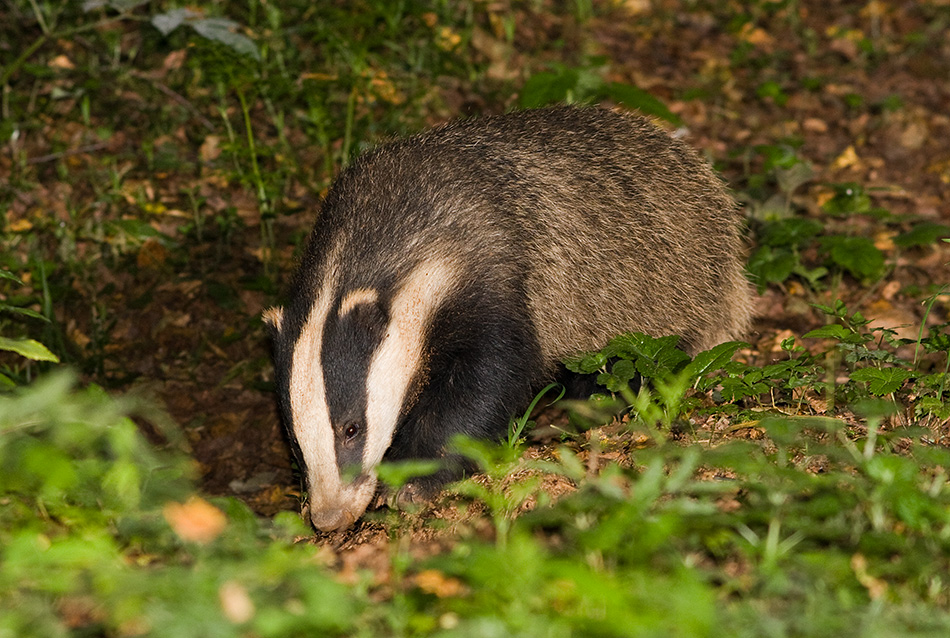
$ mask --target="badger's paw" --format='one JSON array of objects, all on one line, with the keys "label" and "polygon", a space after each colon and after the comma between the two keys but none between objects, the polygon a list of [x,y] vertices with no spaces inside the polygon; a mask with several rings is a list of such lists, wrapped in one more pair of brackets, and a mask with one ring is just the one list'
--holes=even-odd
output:
[{"label": "badger's paw", "polygon": [[371,509],[379,509],[385,507],[395,510],[415,512],[433,500],[440,494],[442,484],[434,485],[430,482],[422,481],[411,481],[397,490],[385,488],[378,491],[370,506]]}]

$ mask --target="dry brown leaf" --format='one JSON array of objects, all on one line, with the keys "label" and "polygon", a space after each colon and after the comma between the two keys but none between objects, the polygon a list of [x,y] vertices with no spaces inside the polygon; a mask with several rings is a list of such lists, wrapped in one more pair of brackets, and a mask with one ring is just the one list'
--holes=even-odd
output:
[{"label": "dry brown leaf", "polygon": [[48,67],[55,69],[70,70],[75,68],[75,64],[65,55],[60,55],[55,57],[49,62]]},{"label": "dry brown leaf", "polygon": [[922,121],[912,121],[904,128],[899,137],[900,144],[905,148],[911,150],[917,150],[923,147],[929,136],[929,132],[926,124]]},{"label": "dry brown leaf", "polygon": [[163,61],[162,67],[166,71],[176,70],[181,68],[187,56],[187,49],[182,49],[180,50],[174,51],[168,54]]},{"label": "dry brown leaf", "polygon": [[650,0],[618,0],[617,3],[618,7],[631,15],[636,15],[649,12],[652,8]]},{"label": "dry brown leaf", "polygon": [[169,253],[168,249],[160,242],[156,238],[150,237],[143,242],[136,256],[136,262],[138,267],[144,269],[157,269],[164,265],[167,260]]},{"label": "dry brown leaf", "polygon": [[222,151],[220,144],[221,139],[220,136],[214,135],[208,135],[204,140],[199,149],[199,156],[203,162],[211,162],[218,158]]},{"label": "dry brown leaf", "polygon": [[766,49],[771,48],[774,43],[774,38],[763,29],[759,27],[753,27],[750,23],[746,23],[741,30],[740,37],[747,42],[759,48]]},{"label": "dry brown leaf", "polygon": [[883,231],[875,234],[873,239],[875,247],[882,251],[887,252],[895,250],[894,238],[897,234],[892,231]]},{"label": "dry brown leaf", "polygon": [[30,230],[33,228],[33,224],[29,220],[25,219],[20,219],[10,223],[7,227],[8,231],[13,232],[25,232]]},{"label": "dry brown leaf", "polygon": [[851,565],[857,579],[868,591],[869,596],[872,600],[876,600],[887,594],[888,586],[885,581],[870,575],[867,570],[867,560],[862,554],[857,553],[852,556]]},{"label": "dry brown leaf", "polygon": [[255,606],[248,593],[245,587],[236,581],[227,581],[220,586],[219,591],[219,599],[224,616],[230,621],[235,624],[242,624],[252,619],[255,612]]},{"label": "dry brown leaf", "polygon": [[461,595],[465,592],[465,586],[456,578],[447,576],[443,573],[434,569],[429,569],[421,572],[415,576],[414,581],[417,587],[426,593],[433,594],[439,598],[444,598],[457,597]]},{"label": "dry brown leaf", "polygon": [[211,542],[221,534],[227,525],[226,515],[219,509],[197,496],[193,496],[184,504],[173,502],[167,503],[163,509],[163,516],[177,535],[184,540],[204,544]]}]

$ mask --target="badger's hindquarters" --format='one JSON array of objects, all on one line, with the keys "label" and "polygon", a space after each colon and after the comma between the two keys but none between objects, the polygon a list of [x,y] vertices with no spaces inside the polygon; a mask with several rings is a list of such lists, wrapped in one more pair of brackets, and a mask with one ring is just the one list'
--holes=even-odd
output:
[{"label": "badger's hindquarters", "polygon": [[[343,173],[329,192],[293,286],[290,304],[265,315],[273,330],[277,390],[283,414],[306,468],[312,523],[319,529],[334,529],[354,523],[372,500],[376,487],[374,469],[382,459],[442,458],[448,438],[457,433],[483,437],[502,435],[509,419],[554,372],[557,359],[574,352],[599,348],[619,332],[638,330],[658,335],[678,333],[692,352],[739,335],[749,319],[749,292],[742,273],[740,218],[714,173],[690,150],[643,120],[603,111],[565,108],[526,112],[453,124],[367,153]],[[450,467],[423,484],[436,485],[453,475]]]}]

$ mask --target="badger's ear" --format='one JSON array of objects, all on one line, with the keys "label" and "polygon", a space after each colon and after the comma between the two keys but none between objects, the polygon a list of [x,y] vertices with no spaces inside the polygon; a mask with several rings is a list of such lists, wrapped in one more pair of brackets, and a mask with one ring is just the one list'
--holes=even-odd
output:
[{"label": "badger's ear", "polygon": [[270,308],[264,311],[262,315],[262,318],[265,324],[268,325],[273,334],[278,334],[282,331],[283,317],[283,308],[278,306]]}]

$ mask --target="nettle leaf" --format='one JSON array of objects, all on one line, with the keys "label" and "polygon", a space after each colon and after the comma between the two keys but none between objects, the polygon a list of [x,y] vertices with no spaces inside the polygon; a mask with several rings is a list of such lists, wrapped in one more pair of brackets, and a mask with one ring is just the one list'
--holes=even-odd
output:
[{"label": "nettle leaf", "polygon": [[179,8],[167,12],[163,14],[154,15],[151,20],[152,25],[161,32],[163,36],[167,36],[184,23],[186,19],[200,18],[200,14],[186,8]]},{"label": "nettle leaf", "polygon": [[725,377],[720,380],[720,392],[724,401],[736,401],[748,397],[754,397],[769,392],[770,389],[768,384],[760,382],[754,382],[749,379],[741,377]]},{"label": "nettle leaf", "polygon": [[913,372],[899,368],[862,368],[851,373],[850,378],[857,381],[868,382],[868,391],[877,396],[881,396],[895,392],[909,379],[915,376]]},{"label": "nettle leaf", "polygon": [[533,74],[522,87],[519,101],[522,108],[536,108],[553,103],[564,101],[574,92],[578,84],[579,74],[575,69],[564,68],[557,71],[545,71]]},{"label": "nettle leaf", "polygon": [[819,222],[809,219],[795,217],[768,223],[762,229],[759,239],[760,244],[771,246],[802,246],[819,234],[823,227]]},{"label": "nettle leaf", "polygon": [[839,324],[829,324],[804,334],[802,338],[827,339],[834,339],[844,341],[851,335],[851,331]]},{"label": "nettle leaf", "polygon": [[903,248],[929,245],[935,243],[939,240],[950,237],[950,226],[931,222],[925,222],[915,226],[913,229],[894,238],[894,243]]},{"label": "nettle leaf", "polygon": [[607,97],[632,110],[637,110],[644,114],[650,115],[664,120],[676,126],[681,126],[683,122],[681,118],[675,114],[660,100],[648,92],[635,86],[617,82],[612,82],[605,85],[604,92]]},{"label": "nettle leaf", "polygon": [[600,352],[595,352],[579,355],[566,357],[562,362],[569,371],[581,374],[590,374],[602,369],[606,365],[609,360],[608,356]]},{"label": "nettle leaf", "polygon": [[603,351],[608,357],[626,359],[634,361],[638,371],[644,378],[656,378],[677,372],[691,358],[686,353],[676,347],[679,341],[679,337],[674,335],[657,338],[641,333],[628,333],[614,338]]},{"label": "nettle leaf", "polygon": [[10,351],[35,361],[40,361],[59,362],[58,357],[54,354],[44,345],[32,339],[12,339],[4,337],[0,337],[0,350]]},{"label": "nettle leaf", "polygon": [[731,341],[716,346],[708,350],[699,353],[686,365],[685,369],[691,377],[697,377],[702,376],[712,371],[720,369],[729,362],[738,350],[745,347],[750,347],[750,344],[740,341]]},{"label": "nettle leaf", "polygon": [[846,270],[859,279],[871,279],[880,275],[884,269],[884,254],[868,239],[863,237],[829,236],[820,239],[821,244],[834,263]]},{"label": "nettle leaf", "polygon": [[866,213],[871,211],[871,202],[870,198],[861,186],[855,183],[840,184],[835,186],[835,195],[821,207],[827,212],[834,215],[844,215]]},{"label": "nettle leaf", "polygon": [[777,248],[765,245],[758,248],[748,261],[747,269],[757,282],[757,287],[760,293],[764,291],[767,285],[771,283],[781,283],[789,278],[799,263],[798,257],[791,251],[784,247]]},{"label": "nettle leaf", "polygon": [[250,38],[234,31],[239,25],[235,22],[222,18],[208,18],[190,22],[193,29],[202,36],[210,40],[220,42],[235,51],[243,55],[247,55],[259,61],[261,57],[256,46]]},{"label": "nettle leaf", "polygon": [[254,42],[249,38],[235,31],[239,26],[237,22],[224,18],[206,18],[200,13],[187,8],[180,8],[153,16],[151,22],[153,26],[166,36],[185,23],[206,39],[218,42],[243,55],[248,55],[260,61],[260,54]]},{"label": "nettle leaf", "polygon": [[609,374],[605,373],[598,376],[597,382],[604,386],[611,392],[619,392],[628,386],[630,381],[638,376],[639,372],[635,363],[627,359],[621,359],[613,365]]}]

